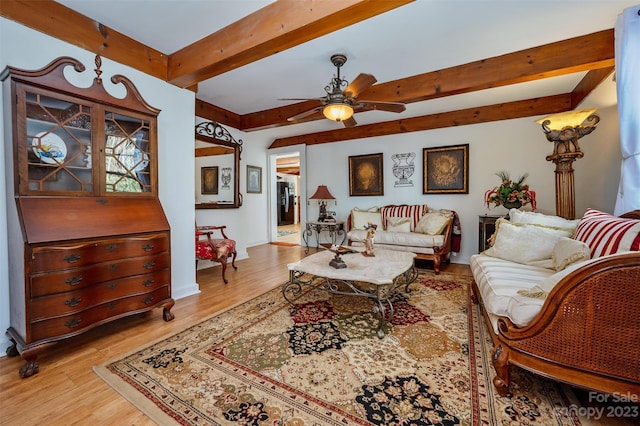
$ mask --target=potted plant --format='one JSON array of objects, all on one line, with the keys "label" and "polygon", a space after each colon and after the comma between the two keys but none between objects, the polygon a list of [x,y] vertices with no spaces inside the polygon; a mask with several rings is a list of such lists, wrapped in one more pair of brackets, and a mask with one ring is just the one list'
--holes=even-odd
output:
[{"label": "potted plant", "polygon": [[528,185],[524,183],[529,173],[525,173],[516,180],[512,180],[508,172],[504,171],[500,171],[495,174],[502,180],[501,185],[493,188],[485,192],[485,203],[488,209],[492,203],[496,206],[501,205],[508,209],[514,208],[518,208],[531,203],[532,210],[536,211],[536,193],[530,189]]}]

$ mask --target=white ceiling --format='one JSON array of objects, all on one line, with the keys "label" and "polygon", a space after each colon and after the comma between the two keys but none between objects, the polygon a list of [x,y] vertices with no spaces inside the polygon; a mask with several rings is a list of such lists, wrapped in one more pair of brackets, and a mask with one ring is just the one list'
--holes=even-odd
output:
[{"label": "white ceiling", "polygon": [[[199,84],[197,98],[239,114],[244,114],[285,105],[283,97],[312,98],[321,97],[336,70],[328,58],[335,53],[346,53],[348,60],[341,71],[342,77],[350,81],[362,72],[372,73],[381,82],[385,82],[613,28],[621,10],[635,5],[639,1],[593,0],[491,0],[419,0],[415,2],[210,79]],[[271,3],[263,0],[56,0],[60,3],[164,53],[170,54]],[[373,111],[358,114],[354,117],[361,124],[568,92],[572,91],[585,73],[570,75],[411,104],[401,114]],[[326,120],[281,127],[277,132],[283,136],[341,128],[341,124]]]}]

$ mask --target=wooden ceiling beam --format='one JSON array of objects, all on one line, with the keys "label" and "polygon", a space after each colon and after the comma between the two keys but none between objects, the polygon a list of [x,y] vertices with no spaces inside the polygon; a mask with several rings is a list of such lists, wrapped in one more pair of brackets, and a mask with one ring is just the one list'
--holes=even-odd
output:
[{"label": "wooden ceiling beam", "polygon": [[1,0],[0,11],[0,16],[19,23],[35,30],[85,49],[101,56],[132,67],[152,76],[166,80],[167,72],[168,56],[52,0]]},{"label": "wooden ceiling beam", "polygon": [[601,68],[603,69],[592,70],[587,73],[574,89],[571,94],[572,98],[572,109],[577,108],[582,101],[603,81],[614,72],[614,67]]},{"label": "wooden ceiling beam", "polygon": [[198,99],[195,100],[195,116],[230,126],[236,129],[242,129],[242,116],[222,108]]},{"label": "wooden ceiling beam", "polygon": [[364,99],[411,103],[447,96],[492,88],[607,67],[614,66],[614,30],[610,29],[591,34],[519,51],[437,71],[402,79],[371,87],[359,95]]},{"label": "wooden ceiling beam", "polygon": [[336,130],[276,139],[268,148],[278,148],[300,144],[313,145],[404,133],[488,122],[564,112],[571,109],[571,93],[563,94],[531,99],[471,108],[460,110],[371,124]]},{"label": "wooden ceiling beam", "polygon": [[195,157],[215,156],[220,155],[234,154],[234,149],[229,147],[221,146],[214,146],[216,147],[196,148],[195,151]]},{"label": "wooden ceiling beam", "polygon": [[[464,93],[579,72],[614,67],[614,40],[613,28],[595,33],[516,52],[380,84],[374,85],[360,94],[360,99],[409,103],[427,100]],[[305,110],[306,106],[303,102],[243,115],[242,120],[244,126],[242,130],[248,131],[290,124],[286,119]]]},{"label": "wooden ceiling beam", "polygon": [[415,0],[344,0],[336,1],[314,0],[278,0],[226,27],[170,55],[168,71],[168,81],[180,87],[186,87],[256,61],[311,40],[412,2]]}]

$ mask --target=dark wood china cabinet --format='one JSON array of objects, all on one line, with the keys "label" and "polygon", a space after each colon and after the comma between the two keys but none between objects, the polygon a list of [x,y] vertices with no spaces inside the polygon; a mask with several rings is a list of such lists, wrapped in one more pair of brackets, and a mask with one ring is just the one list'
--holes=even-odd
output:
[{"label": "dark wood china cabinet", "polygon": [[165,321],[173,320],[171,289],[170,227],[158,198],[157,183],[157,117],[160,111],[147,104],[132,83],[125,76],[117,75],[110,80],[125,87],[126,95],[122,98],[112,97],[102,85],[101,59],[97,55],[95,77],[90,87],[80,88],[68,83],[64,73],[85,71],[83,64],[72,58],[60,57],[41,70],[27,71],[9,67],[1,75],[6,111],[12,112],[5,138],[7,173],[7,208],[9,252],[10,326],[7,332],[13,344],[7,351],[8,356],[21,356],[26,361],[19,371],[24,379],[39,371],[37,356],[49,346],[115,319],[161,307]]}]

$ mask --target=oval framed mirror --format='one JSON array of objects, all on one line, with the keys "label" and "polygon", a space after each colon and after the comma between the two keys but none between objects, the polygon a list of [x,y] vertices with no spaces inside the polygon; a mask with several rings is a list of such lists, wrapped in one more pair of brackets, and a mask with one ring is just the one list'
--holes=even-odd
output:
[{"label": "oval framed mirror", "polygon": [[237,140],[223,127],[218,122],[208,121],[197,124],[195,128],[195,160],[196,186],[195,209],[222,209],[239,208],[242,204],[242,195],[240,191],[240,159],[242,148],[242,140]]}]

